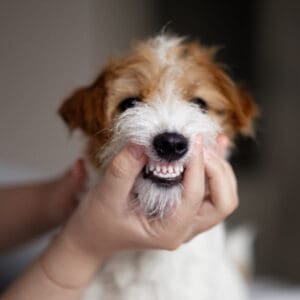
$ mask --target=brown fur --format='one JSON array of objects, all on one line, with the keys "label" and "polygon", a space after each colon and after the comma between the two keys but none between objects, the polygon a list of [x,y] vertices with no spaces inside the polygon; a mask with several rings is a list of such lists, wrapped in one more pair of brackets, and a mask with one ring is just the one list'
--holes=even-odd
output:
[{"label": "brown fur", "polygon": [[[99,164],[95,158],[97,152],[109,137],[109,128],[112,121],[119,113],[117,109],[119,103],[124,99],[130,97],[139,97],[146,102],[150,102],[154,99],[156,94],[169,80],[168,74],[170,67],[159,60],[152,46],[151,40],[137,44],[129,55],[111,60],[93,84],[78,90],[69,97],[58,111],[71,130],[79,128],[90,137],[90,143],[88,147],[88,155],[95,165]],[[182,70],[182,75],[176,77],[175,87],[181,92],[183,100],[189,101],[197,96],[203,98],[208,104],[208,114],[220,124],[226,134],[232,141],[238,134],[247,135],[252,135],[253,131],[252,123],[257,111],[256,106],[249,94],[244,89],[233,82],[226,74],[223,67],[213,60],[217,48],[206,48],[195,42],[183,42],[168,51],[167,58],[173,59],[176,66]]]}]

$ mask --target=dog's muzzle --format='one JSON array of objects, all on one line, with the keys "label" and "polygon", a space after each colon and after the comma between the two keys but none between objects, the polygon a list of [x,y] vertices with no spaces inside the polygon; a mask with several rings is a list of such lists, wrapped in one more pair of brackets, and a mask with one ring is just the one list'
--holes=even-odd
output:
[{"label": "dog's muzzle", "polygon": [[152,144],[157,156],[159,157],[160,161],[150,161],[145,167],[143,171],[144,178],[151,180],[159,186],[164,187],[170,187],[178,184],[182,182],[184,170],[184,166],[178,162],[188,151],[188,140],[182,135],[175,132],[164,132],[154,137]]}]

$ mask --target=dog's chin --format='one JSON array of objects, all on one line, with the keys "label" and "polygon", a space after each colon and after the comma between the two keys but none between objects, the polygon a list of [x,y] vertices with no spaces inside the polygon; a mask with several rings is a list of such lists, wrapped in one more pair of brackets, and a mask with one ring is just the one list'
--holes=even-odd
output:
[{"label": "dog's chin", "polygon": [[182,182],[184,175],[186,159],[180,161],[170,162],[154,160],[149,158],[147,165],[145,165],[141,173],[137,178],[134,186],[133,191],[136,196],[135,200],[139,208],[143,210],[148,217],[163,217],[171,213],[176,206],[180,203],[183,186]]}]

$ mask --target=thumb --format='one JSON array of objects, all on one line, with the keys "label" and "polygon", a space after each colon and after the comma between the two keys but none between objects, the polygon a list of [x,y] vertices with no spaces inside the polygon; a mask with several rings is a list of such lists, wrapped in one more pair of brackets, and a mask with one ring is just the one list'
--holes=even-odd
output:
[{"label": "thumb", "polygon": [[104,173],[103,177],[101,181],[101,189],[102,193],[108,193],[111,199],[123,199],[127,197],[131,190],[135,180],[139,173],[140,173],[146,162],[146,158],[144,154],[143,147],[139,145],[132,144],[128,144],[118,153],[110,163]]},{"label": "thumb", "polygon": [[183,193],[183,199],[197,199],[197,201],[201,201],[204,191],[204,171],[203,150],[202,139],[199,135],[193,149],[193,154],[190,161],[187,166],[185,171],[183,184],[184,188]]}]

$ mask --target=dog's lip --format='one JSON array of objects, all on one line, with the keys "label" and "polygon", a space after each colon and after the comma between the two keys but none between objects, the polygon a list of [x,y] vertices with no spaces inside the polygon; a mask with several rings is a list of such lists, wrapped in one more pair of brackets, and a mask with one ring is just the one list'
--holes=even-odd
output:
[{"label": "dog's lip", "polygon": [[176,163],[159,162],[151,161],[145,166],[144,167],[142,172],[143,174],[143,178],[146,179],[150,180],[156,184],[161,187],[169,187],[177,185],[181,183],[183,179],[184,167],[183,165],[175,162]]},{"label": "dog's lip", "polygon": [[178,176],[171,178],[161,178],[156,176],[152,173],[150,173],[146,174],[145,170],[143,170],[143,178],[151,180],[159,186],[164,187],[169,187],[177,185],[181,183],[183,178],[183,175],[181,174]]}]

